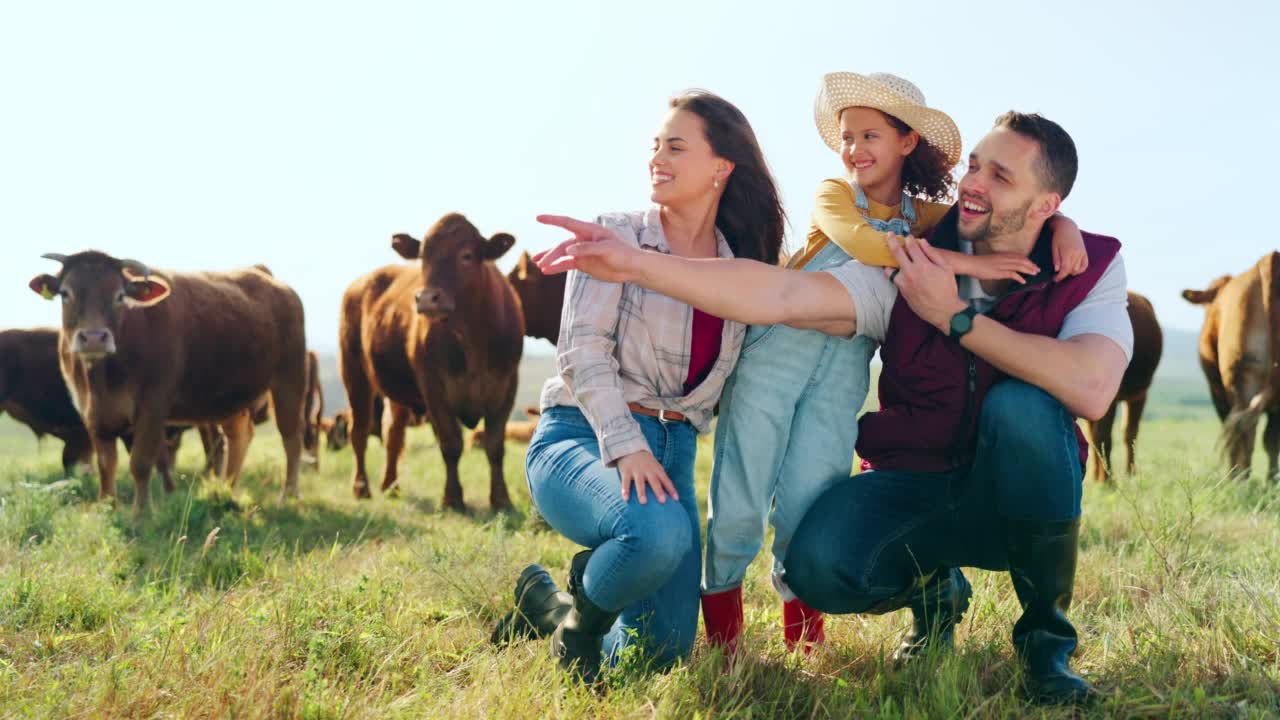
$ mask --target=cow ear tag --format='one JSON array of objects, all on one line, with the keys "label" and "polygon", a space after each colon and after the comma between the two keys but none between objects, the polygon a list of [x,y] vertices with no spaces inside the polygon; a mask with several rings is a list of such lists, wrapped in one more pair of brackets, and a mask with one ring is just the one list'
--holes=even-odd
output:
[{"label": "cow ear tag", "polygon": [[49,287],[54,279],[47,275],[40,275],[33,279],[29,284],[29,288],[41,296],[44,300],[52,300],[58,293]]}]

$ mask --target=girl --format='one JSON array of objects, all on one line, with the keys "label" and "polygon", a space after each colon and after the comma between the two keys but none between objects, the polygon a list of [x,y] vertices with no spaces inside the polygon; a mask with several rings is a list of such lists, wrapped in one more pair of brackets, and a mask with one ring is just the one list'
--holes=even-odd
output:
[{"label": "girl", "polygon": [[[687,656],[697,631],[701,541],[693,473],[697,433],[707,431],[725,380],[737,359],[746,327],[695,311],[690,306],[633,285],[603,282],[576,271],[568,276],[557,348],[559,376],[547,381],[541,398],[542,416],[527,452],[527,476],[534,504],[553,527],[588,549],[573,558],[567,593],[561,593],[541,567],[530,565],[516,586],[516,609],[499,624],[493,640],[551,634],[553,655],[587,683],[597,678],[603,652],[612,658],[629,645],[642,644],[659,664]],[[649,166],[654,207],[646,211],[604,215],[599,220],[635,246],[687,257],[739,257],[777,263],[783,239],[785,214],[751,126],[736,107],[709,92],[695,91],[676,96],[656,137]]]},{"label": "girl", "polygon": [[[766,520],[773,526],[774,586],[783,599],[784,636],[788,648],[809,647],[823,640],[823,617],[795,597],[782,581],[782,563],[794,529],[815,499],[830,485],[849,476],[857,433],[857,417],[865,401],[875,343],[865,337],[839,338],[816,331],[777,325],[749,327],[738,365],[726,383],[715,438],[715,459],[710,489],[702,607],[708,641],[734,652],[743,623],[742,584],[746,569],[762,546]],[[815,119],[821,139],[840,156],[846,177],[824,180],[819,186],[806,246],[788,265],[806,272],[827,270],[854,259],[870,265],[895,266],[885,234],[925,236],[942,217],[954,183],[950,171],[960,161],[960,132],[945,113],[928,107],[920,90],[904,79],[884,73],[865,75],[843,72],[824,76],[815,104]],[[903,647],[905,657],[924,643],[929,630],[919,621],[926,616],[958,620],[968,603],[968,586],[960,572],[941,573],[928,598],[918,598],[917,626]],[[1019,272],[1035,273],[1035,266],[1024,256],[947,254],[955,273],[981,279],[1021,279]],[[1062,270],[1082,271],[1083,239],[1070,221],[1062,218],[1053,245],[1068,255]],[[935,631],[949,636],[950,627],[945,619]]]}]

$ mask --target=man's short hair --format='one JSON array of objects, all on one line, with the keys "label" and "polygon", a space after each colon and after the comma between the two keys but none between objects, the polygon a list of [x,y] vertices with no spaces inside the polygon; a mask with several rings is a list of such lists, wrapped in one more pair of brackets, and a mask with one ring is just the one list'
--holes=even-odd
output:
[{"label": "man's short hair", "polygon": [[1064,200],[1072,188],[1078,172],[1078,159],[1075,145],[1071,137],[1061,126],[1037,113],[1024,113],[1011,110],[998,117],[995,122],[995,128],[1006,128],[1038,143],[1040,151],[1040,160],[1036,165],[1036,170],[1045,189],[1059,194]]}]

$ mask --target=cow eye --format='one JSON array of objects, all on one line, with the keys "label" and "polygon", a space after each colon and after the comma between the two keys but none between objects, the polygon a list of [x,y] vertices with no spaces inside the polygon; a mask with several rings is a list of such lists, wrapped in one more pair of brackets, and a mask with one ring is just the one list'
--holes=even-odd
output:
[{"label": "cow eye", "polygon": [[460,258],[465,262],[473,262],[475,258],[475,255],[472,251],[468,250],[464,251],[460,254]]},{"label": "cow eye", "polygon": [[70,301],[72,298],[72,292],[68,289],[60,289],[57,294],[65,301]]}]

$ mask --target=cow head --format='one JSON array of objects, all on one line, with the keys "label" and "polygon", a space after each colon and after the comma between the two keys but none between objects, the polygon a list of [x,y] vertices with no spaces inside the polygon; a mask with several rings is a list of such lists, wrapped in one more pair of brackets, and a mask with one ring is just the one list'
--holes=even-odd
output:
[{"label": "cow head", "polygon": [[42,257],[60,262],[63,266],[56,276],[45,274],[33,278],[28,287],[48,300],[58,295],[62,301],[62,332],[70,341],[70,350],[91,362],[116,353],[116,341],[124,315],[132,309],[154,306],[168,298],[170,291],[168,280],[151,274],[147,266],[134,260],[118,259],[97,251],[88,251],[71,255],[47,254]]},{"label": "cow head", "polygon": [[486,268],[514,244],[514,237],[506,233],[498,233],[490,238],[483,237],[476,228],[460,214],[453,213],[444,216],[431,227],[421,242],[406,234],[396,234],[392,240],[392,246],[403,258],[421,261],[423,286],[415,295],[417,311],[431,318],[444,318],[457,309],[459,301],[465,297],[478,297],[467,290],[484,282]]},{"label": "cow head", "polygon": [[1182,297],[1192,304],[1205,305],[1212,303],[1223,286],[1232,279],[1232,275],[1223,275],[1212,282],[1208,288],[1204,290],[1196,290],[1188,289],[1183,291]]},{"label": "cow head", "polygon": [[320,425],[326,436],[326,444],[329,450],[336,451],[345,448],[349,441],[349,420],[348,415],[345,411],[337,413],[332,419],[322,419]]},{"label": "cow head", "polygon": [[522,252],[516,266],[507,277],[520,300],[524,315],[526,336],[545,339],[555,343],[558,339],[560,320],[567,275],[563,274],[548,275],[542,272],[526,251]]}]

